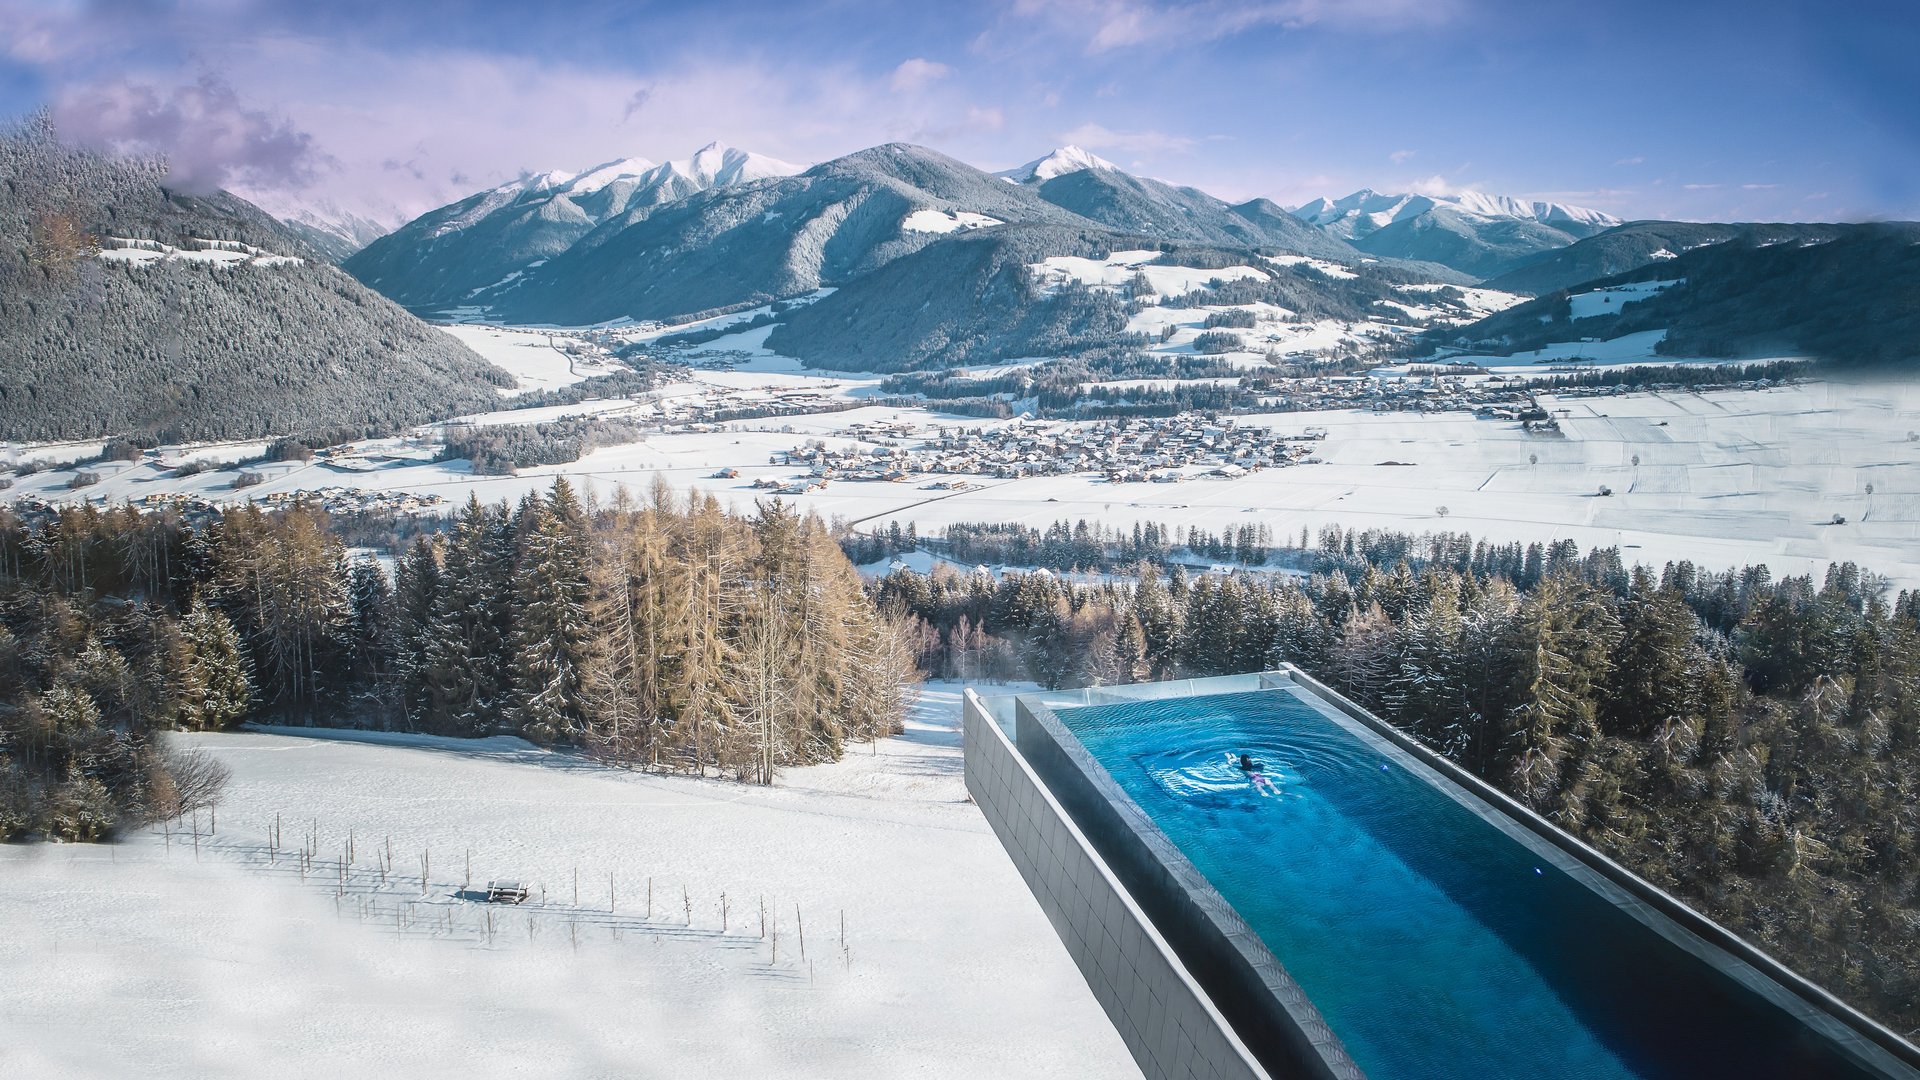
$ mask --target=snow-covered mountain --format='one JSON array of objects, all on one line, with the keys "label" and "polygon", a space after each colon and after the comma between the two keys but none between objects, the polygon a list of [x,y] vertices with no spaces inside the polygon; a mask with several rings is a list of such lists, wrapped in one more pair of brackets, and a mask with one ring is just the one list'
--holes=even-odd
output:
[{"label": "snow-covered mountain", "polygon": [[396,223],[341,209],[330,203],[322,203],[279,215],[280,221],[330,262],[338,264],[373,241],[392,231]]},{"label": "snow-covered mountain", "polygon": [[994,174],[1015,183],[1041,183],[1065,174],[1089,169],[1122,172],[1119,167],[1077,146],[1070,145],[1056,149],[1040,158],[1013,169],[1001,171]]},{"label": "snow-covered mountain", "polygon": [[1382,228],[1443,208],[1487,218],[1506,218],[1536,221],[1583,237],[1620,224],[1621,220],[1601,211],[1552,202],[1527,200],[1472,191],[1440,195],[1380,193],[1364,188],[1336,201],[1321,197],[1294,209],[1295,216],[1344,239],[1358,240]]},{"label": "snow-covered mountain", "polygon": [[344,263],[351,272],[393,298],[412,307],[451,307],[477,301],[482,293],[515,287],[530,269],[563,252],[603,223],[616,219],[631,222],[661,206],[709,190],[797,174],[801,167],[713,142],[687,158],[658,164],[641,157],[618,158],[578,172],[551,171],[528,175],[427,213],[369,244]]},{"label": "snow-covered mountain", "polygon": [[1104,260],[1123,251],[1187,268],[1230,268],[1239,295],[1320,317],[1362,320],[1403,299],[1400,284],[1470,284],[1467,274],[1367,256],[1264,199],[1233,205],[1200,190],[1133,175],[1082,150],[1063,148],[1007,173],[992,174],[924,147],[891,143],[848,154],[794,175],[778,175],[783,166],[720,150],[658,167],[625,161],[574,176],[537,177],[436,210],[375,244],[347,264],[363,281],[422,310],[479,315],[520,324],[587,325],[620,320],[677,321],[762,307],[767,347],[811,364],[893,370],[1134,344],[1126,299],[1102,290],[1037,288],[1033,268],[1051,259]]},{"label": "snow-covered mountain", "polygon": [[1319,198],[1292,210],[1295,217],[1376,256],[1439,263],[1482,279],[1505,272],[1545,252],[1556,250],[1620,224],[1619,219],[1600,211],[1552,202],[1528,200],[1470,191],[1439,195],[1379,193],[1366,188],[1338,200]]},{"label": "snow-covered mountain", "polygon": [[1161,239],[1173,239],[1232,245],[1270,245],[1287,251],[1339,260],[1354,258],[1353,248],[1293,219],[1263,199],[1233,206],[1199,189],[1134,175],[1080,147],[1068,145],[1017,168],[993,174],[1005,180],[1033,190],[1050,203],[1118,231]]}]

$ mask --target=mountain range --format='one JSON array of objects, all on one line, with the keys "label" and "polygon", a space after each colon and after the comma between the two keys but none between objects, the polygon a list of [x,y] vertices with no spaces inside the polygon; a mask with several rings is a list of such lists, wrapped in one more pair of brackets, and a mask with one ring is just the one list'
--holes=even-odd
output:
[{"label": "mountain range", "polygon": [[[1733,244],[1748,255],[1771,241],[1834,238],[1803,227],[1635,222],[1578,206],[1476,193],[1390,194],[1364,191],[1287,210],[1265,199],[1231,203],[1200,190],[1135,175],[1080,147],[1065,146],[1013,169],[991,174],[924,147],[888,143],[803,169],[714,144],[684,162],[615,161],[583,172],[535,174],[425,214],[349,257],[342,266],[369,285],[421,313],[527,324],[676,323],[763,306],[764,345],[814,366],[894,371],[1134,346],[1124,300],[1111,289],[1041,286],[1041,267],[1099,263],[1119,252],[1143,254],[1160,266],[1227,270],[1235,303],[1270,302],[1304,318],[1393,319],[1405,286],[1483,285],[1505,291],[1546,297],[1593,280],[1632,274],[1706,246]],[[1537,338],[1550,330],[1483,335],[1500,341]],[[1701,330],[1692,341],[1734,340]],[[1699,259],[1720,274],[1732,263]]]},{"label": "mountain range", "polygon": [[1364,189],[1339,200],[1318,199],[1296,208],[1293,215],[1375,256],[1440,263],[1483,280],[1505,273],[1539,256],[1621,224],[1619,219],[1599,211],[1551,202],[1523,200],[1469,191],[1443,195],[1383,194]]},{"label": "mountain range", "polygon": [[[575,179],[553,173],[479,195],[425,215],[345,261],[345,268],[388,295],[425,313],[478,314],[507,322],[581,325],[623,320],[672,322],[782,302],[767,344],[815,365],[888,370],[1017,356],[1124,341],[1125,311],[1109,293],[1036,288],[1032,268],[1049,259],[1104,259],[1113,252],[1146,250],[1169,265],[1243,267],[1301,312],[1345,311],[1364,318],[1366,304],[1391,298],[1391,286],[1410,282],[1467,283],[1471,279],[1447,268],[1373,258],[1264,201],[1233,205],[1202,192],[1131,175],[1083,151],[1068,147],[1003,175],[991,174],[924,147],[887,143],[787,175],[751,169],[666,202],[630,193],[618,212],[582,212]],[[1323,261],[1340,274],[1270,262],[1279,255]]]},{"label": "mountain range", "polygon": [[419,309],[493,304],[503,292],[518,287],[524,274],[609,222],[633,223],[659,207],[710,189],[735,186],[799,171],[796,166],[714,143],[686,159],[657,164],[640,157],[605,162],[578,173],[554,171],[526,176],[430,212],[371,242],[342,262],[354,275],[402,304]]},{"label": "mountain range", "polygon": [[1081,147],[1064,146],[1019,167],[991,174],[921,147],[890,143],[804,169],[714,143],[685,161],[657,165],[632,157],[583,171],[535,173],[427,213],[349,255],[342,264],[364,282],[417,311],[539,322],[675,319],[798,297],[854,277],[967,229],[1040,225],[1102,230],[1120,237],[1302,255],[1352,265],[1383,261],[1441,283],[1469,285],[1618,223],[1598,210],[1470,193],[1442,196],[1359,193],[1336,202],[1322,199],[1290,212],[1266,198],[1230,203],[1198,189],[1134,175]]}]

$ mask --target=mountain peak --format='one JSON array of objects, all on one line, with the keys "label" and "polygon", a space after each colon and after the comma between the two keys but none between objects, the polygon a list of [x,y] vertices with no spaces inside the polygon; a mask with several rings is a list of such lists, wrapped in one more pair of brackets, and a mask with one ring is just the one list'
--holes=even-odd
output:
[{"label": "mountain peak", "polygon": [[495,187],[492,191],[504,194],[531,193],[554,190],[575,179],[575,174],[561,170],[550,170],[544,172],[527,174]]},{"label": "mountain peak", "polygon": [[641,157],[631,157],[608,162],[593,167],[569,180],[565,186],[569,193],[580,194],[598,190],[619,179],[639,177],[656,166],[652,161]]},{"label": "mountain peak", "polygon": [[801,167],[779,160],[735,148],[716,139],[698,150],[688,159],[668,162],[666,168],[703,188],[798,174]]},{"label": "mountain peak", "polygon": [[1055,149],[1045,156],[1013,169],[994,174],[1016,183],[1041,183],[1058,176],[1091,169],[1121,172],[1118,166],[1073,144]]}]

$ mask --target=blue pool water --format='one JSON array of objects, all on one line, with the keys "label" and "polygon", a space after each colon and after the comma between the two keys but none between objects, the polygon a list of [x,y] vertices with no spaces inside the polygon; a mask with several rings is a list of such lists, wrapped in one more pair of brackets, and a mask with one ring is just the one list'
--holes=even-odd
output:
[{"label": "blue pool water", "polygon": [[[1559,867],[1566,858],[1515,838],[1440,787],[1437,775],[1284,690],[1057,709],[1055,714],[1253,929],[1317,1007],[1371,1080],[1465,1078],[1792,1077],[1864,1076],[1825,1040],[1673,944]],[[1251,782],[1234,759],[1243,750],[1263,764],[1266,782]]]}]

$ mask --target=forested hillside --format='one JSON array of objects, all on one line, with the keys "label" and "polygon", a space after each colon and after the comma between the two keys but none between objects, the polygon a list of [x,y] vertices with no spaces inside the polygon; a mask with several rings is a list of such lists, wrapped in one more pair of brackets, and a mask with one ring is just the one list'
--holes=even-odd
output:
[{"label": "forested hillside", "polygon": [[1572,291],[1580,293],[1638,282],[1670,281],[1675,283],[1600,314],[1577,318],[1566,291],[1556,292],[1453,331],[1430,335],[1430,339],[1471,342],[1505,351],[1519,351],[1554,342],[1612,338],[1647,330],[1667,331],[1657,350],[1665,355],[1742,358],[1802,354],[1848,368],[1910,368],[1920,357],[1920,224],[1897,222],[1817,227],[1821,233],[1782,241],[1768,240],[1765,233],[1743,233],[1725,242],[1706,245],[1627,273],[1586,283]]},{"label": "forested hillside", "polygon": [[351,437],[486,408],[511,378],[457,342],[333,269],[276,221],[224,192],[198,197],[166,188],[163,163],[109,158],[63,145],[42,119],[0,135],[0,439],[45,440],[139,433],[170,440],[256,436],[297,431],[325,431]]},{"label": "forested hillside", "polygon": [[1747,236],[1756,243],[1828,238],[1844,230],[1846,226],[1819,224],[1727,224],[1690,222],[1644,221],[1620,225],[1578,241],[1570,246],[1543,253],[1486,282],[1487,287],[1538,296],[1631,271],[1671,259],[1695,248]]},{"label": "forested hillside", "polygon": [[347,560],[342,538],[320,511],[302,508],[270,515],[248,506],[196,527],[172,515],[71,508],[34,525],[0,513],[0,841],[33,834],[94,840],[127,823],[172,815],[180,806],[181,779],[172,776],[155,734],[169,728],[220,728],[245,720],[367,726],[465,736],[512,733],[639,767],[689,770],[769,784],[780,767],[836,759],[847,743],[897,731],[914,671],[897,628],[868,602],[853,570],[819,521],[769,503],[752,520],[729,516],[705,496],[680,504],[662,487],[648,504],[590,505],[563,481],[513,507],[470,502],[449,533],[416,538],[391,578],[373,559]]},{"label": "forested hillside", "polygon": [[[851,281],[817,303],[793,308],[766,338],[768,347],[818,367],[891,372],[925,370],[1033,356],[1077,357],[1136,353],[1148,344],[1144,336],[1127,331],[1130,318],[1149,303],[1170,307],[1267,303],[1301,318],[1389,319],[1394,313],[1376,302],[1406,300],[1393,286],[1419,281],[1420,276],[1397,266],[1296,263],[1277,267],[1254,252],[1115,235],[1090,229],[1012,225],[959,235],[900,258]],[[1043,283],[1033,268],[1048,258],[1102,259],[1128,248],[1159,252],[1154,265],[1227,270],[1217,284],[1178,296],[1158,297],[1143,276],[1123,288],[1068,281],[1055,288]]]},{"label": "forested hillside", "polygon": [[[915,617],[921,662],[936,675],[1035,678],[1052,687],[1225,674],[1292,662],[1339,689],[1902,1032],[1920,1020],[1920,750],[1920,592],[1889,597],[1883,581],[1850,564],[1833,566],[1821,583],[1799,576],[1773,581],[1764,566],[1717,573],[1682,562],[1657,571],[1624,566],[1613,548],[1580,555],[1571,543],[1491,546],[1457,534],[1425,537],[1325,530],[1317,547],[1286,553],[1316,568],[1312,577],[1167,575],[1144,563],[1136,584],[1074,586],[1044,572],[993,580],[983,575],[893,573],[878,585],[880,597]],[[1165,537],[1089,538],[1082,530],[1048,543],[1165,552]]]}]

